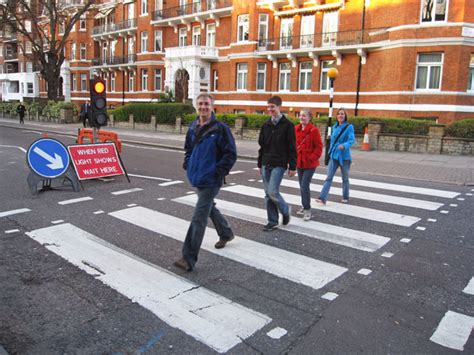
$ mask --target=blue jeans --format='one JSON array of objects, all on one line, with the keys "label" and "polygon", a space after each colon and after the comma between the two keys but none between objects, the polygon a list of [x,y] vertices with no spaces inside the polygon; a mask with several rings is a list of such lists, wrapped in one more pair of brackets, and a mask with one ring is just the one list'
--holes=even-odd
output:
[{"label": "blue jeans", "polygon": [[316,168],[308,169],[301,169],[297,169],[299,183],[300,187],[301,198],[302,206],[304,210],[310,210],[311,206],[310,199],[311,199],[310,184]]},{"label": "blue jeans", "polygon": [[214,201],[221,187],[207,187],[205,188],[197,188],[197,192],[198,200],[195,207],[191,223],[188,229],[185,241],[182,250],[183,257],[187,261],[191,268],[194,268],[198,258],[198,254],[200,249],[207,225],[208,217],[210,217],[220,238],[225,239],[230,239],[233,237],[233,233],[227,221],[216,207]]},{"label": "blue jeans", "polygon": [[284,174],[286,169],[282,167],[262,167],[262,175],[265,193],[265,201],[266,205],[268,222],[274,224],[278,224],[279,218],[278,210],[284,215],[289,215],[289,207],[281,195],[279,191],[280,185]]},{"label": "blue jeans", "polygon": [[340,165],[339,161],[331,158],[328,165],[327,172],[327,177],[324,184],[320,194],[320,199],[326,202],[334,176],[339,166],[341,169],[343,189],[343,199],[348,200],[349,198],[349,173],[351,162],[350,160],[344,160],[342,165]]}]

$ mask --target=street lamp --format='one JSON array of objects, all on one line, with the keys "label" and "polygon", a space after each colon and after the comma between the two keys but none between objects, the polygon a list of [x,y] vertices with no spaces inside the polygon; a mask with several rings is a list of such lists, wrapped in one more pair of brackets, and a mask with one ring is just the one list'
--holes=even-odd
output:
[{"label": "street lamp", "polygon": [[334,82],[338,75],[338,70],[335,68],[330,68],[327,73],[328,76],[330,80],[330,92],[329,111],[327,128],[326,132],[327,132],[326,138],[325,151],[325,165],[328,165],[329,159],[329,154],[331,139],[331,129],[333,109],[333,96],[334,92],[333,85],[334,87]]}]

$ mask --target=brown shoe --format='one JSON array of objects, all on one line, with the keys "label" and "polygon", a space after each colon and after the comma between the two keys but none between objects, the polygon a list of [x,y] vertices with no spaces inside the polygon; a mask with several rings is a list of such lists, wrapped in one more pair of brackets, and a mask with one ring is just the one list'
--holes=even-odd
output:
[{"label": "brown shoe", "polygon": [[234,239],[234,237],[233,235],[230,239],[226,239],[220,238],[219,241],[215,244],[215,248],[218,249],[224,248],[227,243]]},{"label": "brown shoe", "polygon": [[173,263],[173,265],[183,270],[188,271],[192,271],[192,269],[188,263],[184,258],[181,258]]}]

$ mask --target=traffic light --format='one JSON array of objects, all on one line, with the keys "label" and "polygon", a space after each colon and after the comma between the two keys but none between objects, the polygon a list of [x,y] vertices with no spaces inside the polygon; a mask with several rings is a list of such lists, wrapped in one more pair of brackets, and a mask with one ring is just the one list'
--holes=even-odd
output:
[{"label": "traffic light", "polygon": [[106,106],[106,89],[105,80],[98,78],[90,80],[90,100],[91,104],[89,116],[90,124],[93,127],[97,127],[106,126],[108,118]]}]

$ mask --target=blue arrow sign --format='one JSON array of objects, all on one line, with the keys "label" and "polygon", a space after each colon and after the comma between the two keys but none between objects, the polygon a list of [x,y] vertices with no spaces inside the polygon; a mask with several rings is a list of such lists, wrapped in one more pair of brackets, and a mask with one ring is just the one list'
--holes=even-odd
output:
[{"label": "blue arrow sign", "polygon": [[60,142],[54,139],[46,138],[41,138],[30,145],[30,146],[27,152],[27,161],[30,168],[39,175],[46,178],[55,178],[65,173],[69,166],[70,160],[67,148]]}]

